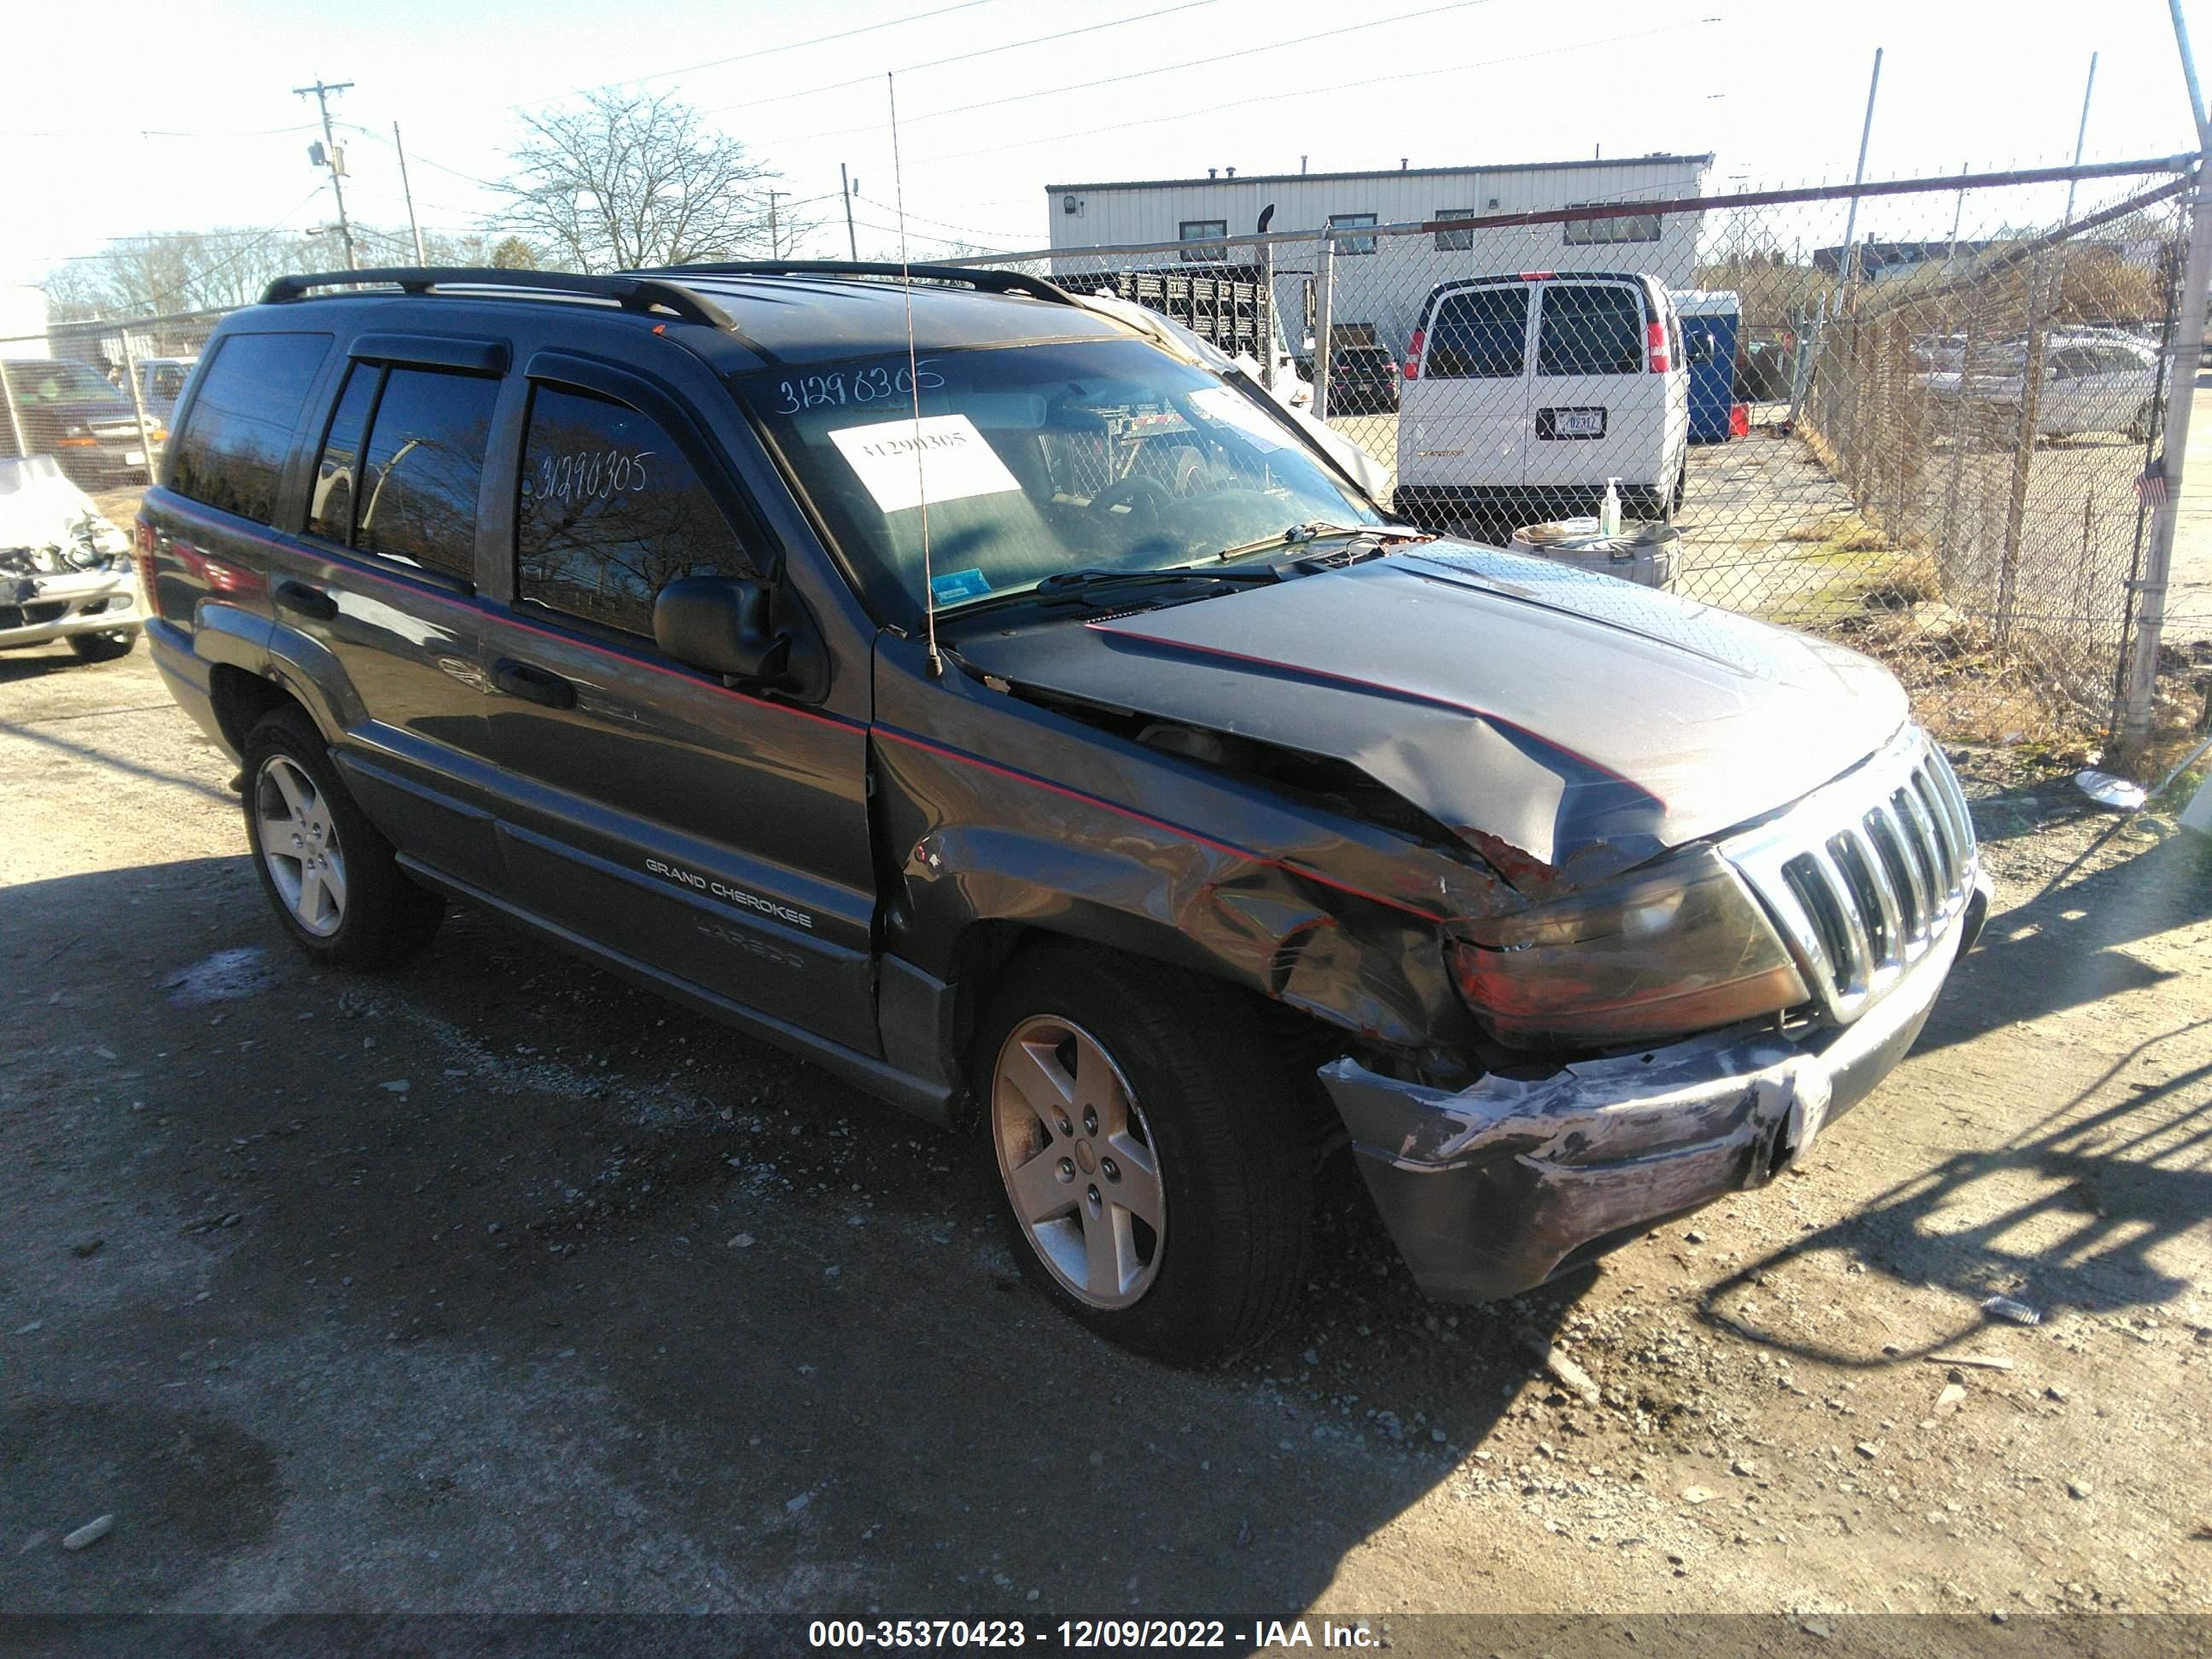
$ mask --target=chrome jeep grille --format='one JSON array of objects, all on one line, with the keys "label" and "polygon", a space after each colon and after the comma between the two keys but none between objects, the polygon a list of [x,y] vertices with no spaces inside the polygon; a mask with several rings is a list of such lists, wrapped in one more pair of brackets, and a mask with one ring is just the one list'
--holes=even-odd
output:
[{"label": "chrome jeep grille", "polygon": [[1722,850],[1767,906],[1814,994],[1832,1018],[1854,1019],[1940,940],[1973,890],[1977,850],[1967,805],[1954,775],[1938,749],[1917,727],[1866,765],[1805,798],[1778,818],[1722,843]]}]

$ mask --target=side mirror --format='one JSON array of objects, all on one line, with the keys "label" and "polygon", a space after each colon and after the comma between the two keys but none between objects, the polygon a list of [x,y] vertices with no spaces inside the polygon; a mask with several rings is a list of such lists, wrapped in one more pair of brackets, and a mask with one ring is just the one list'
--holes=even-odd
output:
[{"label": "side mirror", "polygon": [[665,654],[691,667],[732,680],[757,682],[781,678],[789,664],[792,635],[772,625],[772,590],[755,580],[729,576],[690,576],[672,580],[660,589],[653,608],[655,645]]}]

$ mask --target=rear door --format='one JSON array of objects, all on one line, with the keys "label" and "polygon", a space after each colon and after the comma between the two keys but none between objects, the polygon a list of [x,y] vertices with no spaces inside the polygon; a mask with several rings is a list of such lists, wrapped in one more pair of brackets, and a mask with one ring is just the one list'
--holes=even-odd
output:
[{"label": "rear door", "polygon": [[701,397],[727,397],[702,370],[688,389],[562,350],[531,359],[518,441],[507,452],[514,526],[485,581],[504,589],[487,620],[482,667],[489,690],[489,750],[504,771],[498,825],[507,902],[620,956],[637,969],[866,1053],[878,1053],[871,950],[874,883],[865,799],[866,727],[823,712],[732,689],[660,654],[653,641],[653,600],[667,580],[694,573],[770,577],[782,564],[698,410]]},{"label": "rear door", "polygon": [[1530,430],[1528,374],[1534,284],[1512,277],[1448,289],[1431,303],[1419,356],[1409,357],[1409,374],[1401,389],[1400,483],[1405,484],[1507,489],[1522,484]]},{"label": "rear door", "polygon": [[1601,488],[1608,477],[1619,477],[1625,486],[1660,484],[1668,441],[1668,375],[1648,373],[1646,295],[1633,278],[1581,279],[1563,277],[1541,283],[1530,390],[1530,439],[1523,482],[1531,489],[1553,486]]},{"label": "rear door", "polygon": [[473,581],[488,453],[508,351],[501,341],[365,333],[356,338],[337,378],[307,485],[302,525],[270,558],[270,598],[276,621],[334,662],[343,732],[335,755],[358,799],[404,854],[465,883],[481,883],[497,867],[486,792],[484,696],[478,667],[480,627]]}]

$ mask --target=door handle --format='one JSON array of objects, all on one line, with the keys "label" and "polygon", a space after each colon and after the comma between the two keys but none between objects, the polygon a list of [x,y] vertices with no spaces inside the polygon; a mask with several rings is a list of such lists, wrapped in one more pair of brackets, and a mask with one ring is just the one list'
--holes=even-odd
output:
[{"label": "door handle", "polygon": [[576,698],[574,685],[562,677],[532,664],[511,659],[501,659],[495,663],[491,675],[495,686],[507,694],[553,708],[568,709],[575,707]]},{"label": "door handle", "polygon": [[278,583],[273,591],[276,603],[285,608],[314,619],[326,622],[335,619],[338,613],[337,602],[325,592],[298,580],[287,580]]}]

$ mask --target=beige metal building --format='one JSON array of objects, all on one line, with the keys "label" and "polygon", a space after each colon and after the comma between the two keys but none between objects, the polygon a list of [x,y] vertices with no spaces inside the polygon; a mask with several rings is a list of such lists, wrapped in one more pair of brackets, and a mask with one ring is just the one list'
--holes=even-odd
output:
[{"label": "beige metal building", "polygon": [[[1372,172],[1245,175],[1227,168],[1202,178],[1048,185],[1051,246],[1054,251],[1128,244],[1177,243],[1182,261],[1205,264],[1223,258],[1222,236],[1252,234],[1270,204],[1272,231],[1413,222],[1607,203],[1633,204],[1699,197],[1712,155],[1656,154],[1643,157]],[[1701,214],[1652,215],[1629,212],[1616,217],[1554,225],[1340,240],[1333,313],[1341,339],[1370,338],[1402,353],[1422,300],[1435,284],[1450,277],[1534,269],[1649,271],[1671,289],[1691,288]],[[1291,243],[1277,250],[1277,304],[1291,345],[1307,301],[1311,246]]]}]

